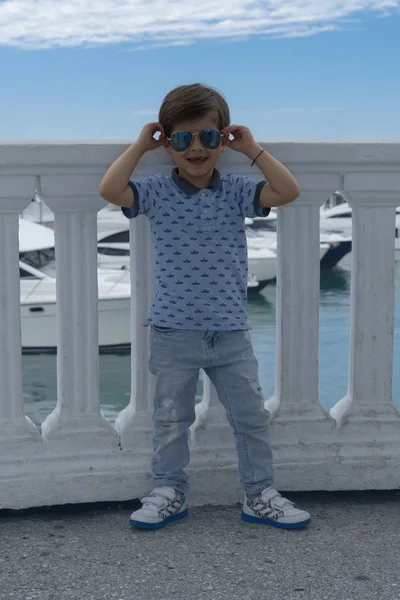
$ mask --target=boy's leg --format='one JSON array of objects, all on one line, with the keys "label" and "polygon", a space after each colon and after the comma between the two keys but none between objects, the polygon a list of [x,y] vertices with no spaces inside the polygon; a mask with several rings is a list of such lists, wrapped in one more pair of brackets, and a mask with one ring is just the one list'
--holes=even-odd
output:
[{"label": "boy's leg", "polygon": [[[186,493],[188,485],[187,476],[184,470],[189,461],[188,430],[195,420],[195,400],[196,390],[199,374],[199,368],[189,365],[190,350],[185,342],[185,332],[173,330],[157,331],[152,330],[151,335],[151,350],[149,362],[149,369],[155,376],[155,387],[153,417],[153,457],[152,461],[153,481],[155,486],[165,486],[173,488],[182,494]],[[177,356],[182,353],[183,357]]]},{"label": "boy's leg", "polygon": [[187,476],[183,469],[189,464],[188,430],[195,420],[195,397],[199,371],[195,370],[188,371],[176,370],[161,371],[155,369],[154,374],[156,378],[155,387],[153,418],[153,457],[152,461],[153,479],[154,486],[166,486],[171,487],[183,494],[187,492]]},{"label": "boy's leg", "polygon": [[185,500],[185,494],[187,490],[187,476],[184,470],[189,461],[188,430],[195,419],[195,398],[199,369],[196,365],[190,347],[195,341],[192,336],[181,330],[156,328],[152,327],[150,339],[149,371],[155,375],[155,386],[153,420],[153,455],[152,464],[154,488],[151,494],[142,499],[142,507],[131,514],[130,521],[131,526],[152,529],[162,527],[169,523],[186,517],[188,513]]},{"label": "boy's leg", "polygon": [[264,401],[258,379],[258,364],[254,355],[249,333],[241,330],[231,332],[218,332],[219,340],[214,344],[213,366],[205,370],[216,387],[220,399],[226,410],[228,418],[233,428],[237,446],[241,479],[246,495],[242,513],[242,520],[289,529],[304,527],[310,523],[310,515],[306,511],[295,508],[292,502],[280,495],[273,487],[273,477],[272,454],[269,438],[269,414],[264,407]]},{"label": "boy's leg", "polygon": [[215,354],[213,362],[216,365],[204,370],[216,388],[219,398],[226,411],[229,422],[233,428],[238,455],[240,477],[247,497],[254,498],[266,488],[272,486],[274,473],[273,469],[269,433],[269,414],[264,407],[264,401],[258,378],[258,363],[255,357],[248,332],[244,331],[225,331],[217,333],[218,338],[215,345]]}]

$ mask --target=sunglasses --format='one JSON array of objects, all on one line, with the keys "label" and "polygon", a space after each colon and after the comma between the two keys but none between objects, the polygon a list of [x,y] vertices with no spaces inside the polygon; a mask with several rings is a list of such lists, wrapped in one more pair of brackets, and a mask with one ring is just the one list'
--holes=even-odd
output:
[{"label": "sunglasses", "polygon": [[199,136],[199,140],[204,147],[211,150],[217,149],[221,144],[221,136],[220,132],[214,129],[204,129],[198,133],[193,133],[185,131],[179,131],[172,134],[170,138],[166,138],[169,140],[172,149],[177,152],[182,152],[188,149],[192,145],[195,136]]}]

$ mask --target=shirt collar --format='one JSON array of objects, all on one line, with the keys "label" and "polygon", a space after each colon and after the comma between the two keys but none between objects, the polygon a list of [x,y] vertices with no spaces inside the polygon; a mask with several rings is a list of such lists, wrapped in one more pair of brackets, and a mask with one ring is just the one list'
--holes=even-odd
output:
[{"label": "shirt collar", "polygon": [[[179,175],[179,171],[176,166],[172,171],[171,177],[174,182],[185,194],[189,195],[193,195],[200,192],[200,188],[197,187]],[[212,179],[207,189],[217,190],[221,190],[221,177],[220,172],[216,169],[214,169]]]}]

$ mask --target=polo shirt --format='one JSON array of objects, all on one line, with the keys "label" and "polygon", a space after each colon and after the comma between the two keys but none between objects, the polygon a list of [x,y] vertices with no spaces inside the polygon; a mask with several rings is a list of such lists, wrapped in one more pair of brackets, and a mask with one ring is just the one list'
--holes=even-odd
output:
[{"label": "polo shirt", "polygon": [[246,311],[248,268],[245,217],[267,216],[271,209],[261,207],[259,203],[261,190],[267,182],[233,174],[221,176],[218,170],[214,170],[212,180],[207,188],[199,189],[179,175],[177,167],[170,176],[159,174],[129,182],[134,195],[134,202],[132,208],[122,208],[124,215],[130,219],[144,214],[150,221],[154,249],[157,290],[146,325],[195,330],[249,330]]}]

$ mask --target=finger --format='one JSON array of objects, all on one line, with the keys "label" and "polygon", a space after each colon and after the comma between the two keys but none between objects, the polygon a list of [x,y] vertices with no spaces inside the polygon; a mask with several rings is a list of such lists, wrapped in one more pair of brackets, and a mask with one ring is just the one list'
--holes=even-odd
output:
[{"label": "finger", "polygon": [[151,133],[153,138],[158,142],[163,143],[166,138],[165,133],[165,131],[163,127],[160,123],[153,123],[152,126]]},{"label": "finger", "polygon": [[225,138],[229,144],[231,144],[236,141],[240,138],[240,135],[238,134],[235,135],[231,133],[228,133],[228,134],[224,136],[224,140]]},{"label": "finger", "polygon": [[152,135],[159,132],[163,135],[165,134],[164,130],[160,123],[156,122],[152,123],[149,123],[148,125],[151,131]]},{"label": "finger", "polygon": [[235,136],[229,130],[229,128],[225,128],[224,130],[221,130],[222,138],[224,140],[228,140],[226,141],[231,142],[233,141]]},{"label": "finger", "polygon": [[223,134],[222,139],[222,145],[224,145],[228,147],[231,147],[232,145],[232,140],[229,139],[229,134]]},{"label": "finger", "polygon": [[227,127],[222,131],[225,133],[235,135],[239,134],[242,129],[242,126],[238,125],[232,125]]}]

